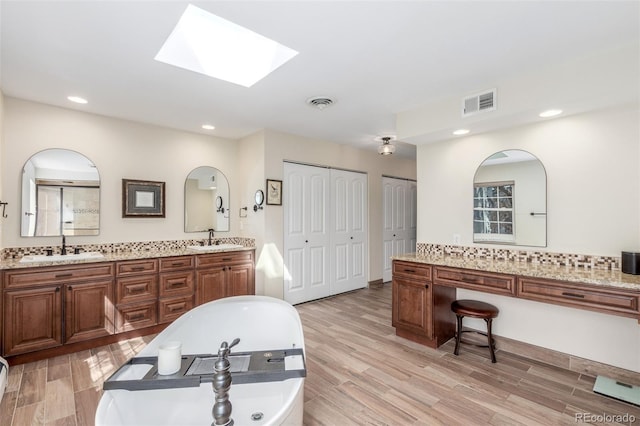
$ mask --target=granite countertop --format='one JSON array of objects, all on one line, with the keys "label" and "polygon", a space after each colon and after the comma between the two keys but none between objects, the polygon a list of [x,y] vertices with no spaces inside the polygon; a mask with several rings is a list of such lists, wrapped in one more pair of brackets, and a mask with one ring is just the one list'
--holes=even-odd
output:
[{"label": "granite countertop", "polygon": [[175,249],[162,249],[131,251],[127,251],[103,254],[104,257],[98,258],[77,259],[69,260],[38,262],[29,262],[21,263],[19,259],[7,259],[0,261],[0,270],[40,267],[97,263],[119,261],[180,256],[197,255],[255,250],[255,247],[240,247],[209,251],[199,251],[187,248]]},{"label": "granite countertop", "polygon": [[497,260],[477,259],[446,255],[428,255],[413,253],[401,254],[391,258],[397,260],[475,270],[557,280],[578,283],[582,283],[640,291],[640,275],[625,274],[619,270],[591,269],[557,265],[541,264],[526,262],[517,262],[506,260]]}]

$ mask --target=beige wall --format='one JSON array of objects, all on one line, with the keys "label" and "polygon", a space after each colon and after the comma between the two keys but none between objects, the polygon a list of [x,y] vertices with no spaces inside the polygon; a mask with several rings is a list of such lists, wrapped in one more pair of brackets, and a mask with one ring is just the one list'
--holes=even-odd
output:
[{"label": "beige wall", "polygon": [[[71,245],[105,242],[148,241],[170,239],[205,238],[205,233],[184,233],[184,188],[185,180],[190,171],[199,166],[212,166],[222,171],[228,179],[232,191],[231,202],[232,212],[237,212],[241,200],[233,193],[239,174],[235,166],[238,155],[236,144],[229,140],[137,123],[6,97],[4,103],[3,155],[0,159],[3,196],[9,200],[9,218],[3,220],[2,247],[41,245],[59,245],[59,237],[42,237],[28,238],[20,237],[20,179],[23,166],[30,156],[46,148],[66,148],[82,153],[95,163],[100,173],[101,181],[101,229],[99,237],[73,237],[67,242]],[[122,218],[121,182],[123,178],[166,182],[166,218],[138,219]],[[231,232],[215,234],[234,236],[239,234],[239,220],[231,220]]]},{"label": "beige wall", "polygon": [[[418,173],[418,242],[451,243],[453,233],[460,234],[463,245],[472,245],[472,182],[477,166],[489,155],[504,149],[525,149],[540,159],[547,171],[548,241],[547,251],[618,256],[622,250],[640,250],[640,115],[637,106],[582,114],[496,132],[419,146],[417,151]],[[494,303],[501,309],[500,316],[495,323],[495,334],[640,372],[640,326],[636,320],[458,289],[458,298],[469,297]],[[436,208],[435,200],[446,200],[440,208]]]},{"label": "beige wall", "polygon": [[[283,174],[283,161],[291,161],[346,169],[368,173],[369,227],[369,268],[367,281],[382,279],[382,176],[386,175],[414,179],[416,175],[415,160],[391,156],[382,156],[373,151],[366,151],[343,145],[310,139],[294,135],[268,130],[265,134],[265,177],[282,180]],[[265,244],[271,244],[272,249],[271,258],[276,259],[283,254],[283,206],[267,206],[265,211],[268,225],[265,230]],[[265,277],[265,294],[281,298],[283,297],[283,277],[282,262],[281,258],[271,277]]]}]

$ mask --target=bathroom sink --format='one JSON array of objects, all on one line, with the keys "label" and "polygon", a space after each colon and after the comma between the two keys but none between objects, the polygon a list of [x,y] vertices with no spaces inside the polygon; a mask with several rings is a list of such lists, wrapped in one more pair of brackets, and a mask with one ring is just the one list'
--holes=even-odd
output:
[{"label": "bathroom sink", "polygon": [[66,254],[68,255],[55,254],[50,256],[44,255],[28,255],[24,256],[20,259],[20,263],[52,262],[67,261],[77,260],[96,259],[100,259],[105,258],[103,254],[99,252],[85,252],[77,254]]},{"label": "bathroom sink", "polygon": [[203,246],[197,245],[188,246],[187,248],[195,251],[204,252],[212,252],[231,249],[242,248],[243,246],[239,244],[234,244],[224,243],[226,244],[211,245],[207,245]]}]

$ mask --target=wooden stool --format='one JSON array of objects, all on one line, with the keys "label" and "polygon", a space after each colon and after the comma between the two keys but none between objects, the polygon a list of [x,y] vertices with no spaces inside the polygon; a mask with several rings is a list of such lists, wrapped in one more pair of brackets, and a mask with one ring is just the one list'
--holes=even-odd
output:
[{"label": "wooden stool", "polygon": [[[488,345],[473,345],[481,347],[489,347],[492,363],[497,363],[494,351],[495,347],[495,342],[492,336],[491,325],[492,327],[492,319],[498,316],[499,311],[497,307],[484,302],[472,300],[454,300],[451,305],[451,309],[455,314],[457,318],[456,344],[454,354],[458,356],[460,343],[473,344],[461,341],[461,334],[467,332],[472,332],[486,336],[488,340]],[[476,318],[484,319],[487,325],[487,333],[473,330],[462,330],[462,319],[466,316]]]}]

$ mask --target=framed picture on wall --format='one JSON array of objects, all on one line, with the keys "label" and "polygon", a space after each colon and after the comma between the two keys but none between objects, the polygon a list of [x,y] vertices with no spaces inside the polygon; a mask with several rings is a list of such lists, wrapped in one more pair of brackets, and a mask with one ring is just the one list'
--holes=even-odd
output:
[{"label": "framed picture on wall", "polygon": [[282,205],[282,181],[280,180],[266,179],[266,205]]},{"label": "framed picture on wall", "polygon": [[152,217],[165,218],[165,182],[146,181],[126,179],[122,179],[122,217],[127,218],[135,218]]}]

